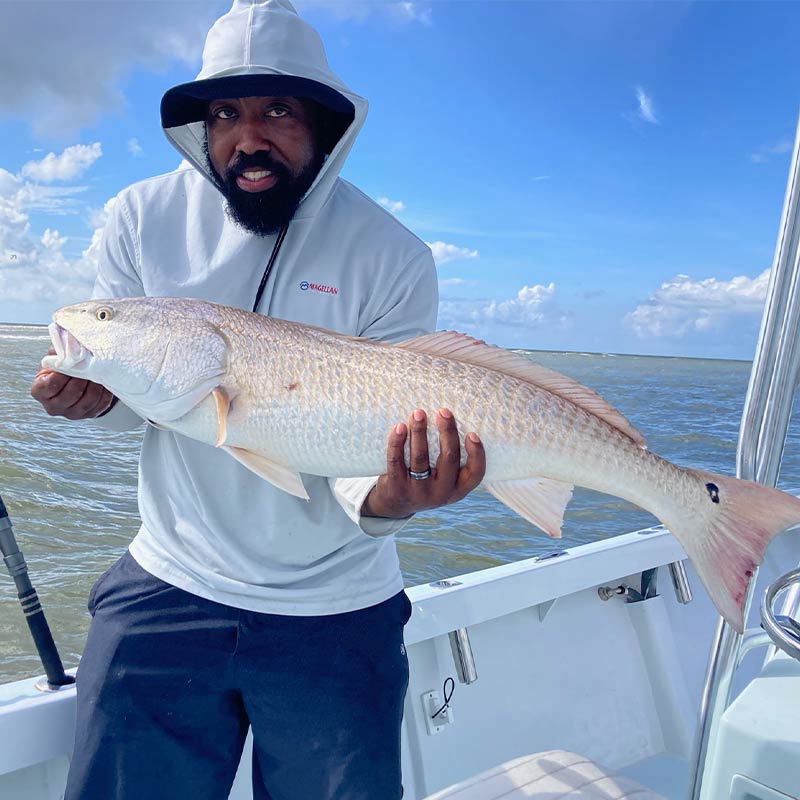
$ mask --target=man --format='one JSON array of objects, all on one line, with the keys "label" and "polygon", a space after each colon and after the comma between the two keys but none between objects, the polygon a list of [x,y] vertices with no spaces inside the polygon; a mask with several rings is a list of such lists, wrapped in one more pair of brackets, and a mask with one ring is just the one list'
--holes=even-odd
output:
[{"label": "man", "polygon": [[[457,501],[481,481],[485,468],[483,449],[473,433],[466,438],[467,464],[461,469],[457,423],[446,409],[436,415],[442,455],[430,470],[425,413],[418,410],[388,433],[386,473],[378,478],[337,479],[303,476],[310,503],[290,496],[260,479],[220,450],[150,426],[145,432],[140,461],[139,502],[142,525],[127,554],[95,583],[88,602],[93,619],[78,675],[78,718],[66,800],[153,799],[222,800],[232,784],[248,725],[254,732],[253,789],[255,797],[276,800],[395,800],[401,796],[399,731],[408,672],[402,633],[409,614],[392,535],[413,512]],[[330,72],[318,34],[297,17],[288,0],[239,1],[210,29],[199,79],[166,92],[161,109],[165,134],[190,163],[171,173],[136,184],[120,193],[106,229],[95,297],[188,295],[381,341],[400,341],[433,329],[437,305],[435,268],[428,247],[337,174],[365,118],[367,104]],[[49,412],[123,431],[143,422],[102,387],[51,372],[38,375],[31,390]]]}]

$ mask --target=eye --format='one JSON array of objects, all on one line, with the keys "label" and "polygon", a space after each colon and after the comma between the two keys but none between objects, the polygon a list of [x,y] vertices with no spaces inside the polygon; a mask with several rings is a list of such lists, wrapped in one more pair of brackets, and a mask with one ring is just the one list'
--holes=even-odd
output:
[{"label": "eye", "polygon": [[290,113],[290,109],[287,107],[282,105],[280,106],[273,106],[267,109],[267,116],[275,118],[280,118],[286,116]]},{"label": "eye", "polygon": [[109,308],[100,308],[96,313],[96,319],[99,321],[107,321],[113,318],[113,311]]},{"label": "eye", "polygon": [[232,119],[236,116],[236,112],[231,107],[227,106],[223,106],[211,109],[211,115],[213,118],[227,120]]}]

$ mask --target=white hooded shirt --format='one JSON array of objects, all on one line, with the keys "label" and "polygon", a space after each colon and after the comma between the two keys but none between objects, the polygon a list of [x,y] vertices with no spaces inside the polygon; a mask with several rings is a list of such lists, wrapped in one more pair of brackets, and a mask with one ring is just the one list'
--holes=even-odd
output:
[{"label": "white hooded shirt", "polygon": [[[138,499],[142,525],[129,550],[146,571],[186,591],[233,607],[285,615],[325,615],[355,610],[379,603],[403,589],[393,534],[404,522],[360,517],[361,504],[377,479],[336,479],[302,475],[310,502],[293,497],[264,481],[222,451],[174,433],[147,426],[140,458]],[[231,11],[216,22],[207,38],[200,80],[230,75],[295,75],[322,83],[346,97],[354,105],[354,119],[332,151],[288,227],[258,309],[260,313],[372,339],[395,342],[428,332],[434,328],[438,301],[435,267],[428,247],[379,206],[338,175],[366,115],[367,102],[348,90],[329,69],[318,34],[298,17],[288,0],[235,1]],[[225,213],[225,200],[207,175],[203,122],[165,129],[166,135],[189,162],[171,173],[137,183],[119,194],[104,234],[95,297],[148,296],[194,297],[250,310],[277,237],[258,237],[233,224]],[[131,429],[143,421],[119,402],[98,424],[116,430]]]}]

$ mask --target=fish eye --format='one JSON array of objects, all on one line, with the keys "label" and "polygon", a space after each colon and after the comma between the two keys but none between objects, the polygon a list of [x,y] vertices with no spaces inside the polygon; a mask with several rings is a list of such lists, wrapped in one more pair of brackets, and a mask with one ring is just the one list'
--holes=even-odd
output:
[{"label": "fish eye", "polygon": [[113,313],[111,309],[107,308],[100,308],[96,313],[96,319],[99,321],[108,321],[113,317]]}]

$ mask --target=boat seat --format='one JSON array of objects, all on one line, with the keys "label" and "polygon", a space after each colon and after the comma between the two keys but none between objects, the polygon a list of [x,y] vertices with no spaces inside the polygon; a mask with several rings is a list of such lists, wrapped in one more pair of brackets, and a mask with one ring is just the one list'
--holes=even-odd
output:
[{"label": "boat seat", "polygon": [[667,800],[661,796],[624,777],[607,770],[586,758],[567,751],[553,750],[514,759],[429,796],[427,800],[518,800],[529,798],[536,800]]}]

